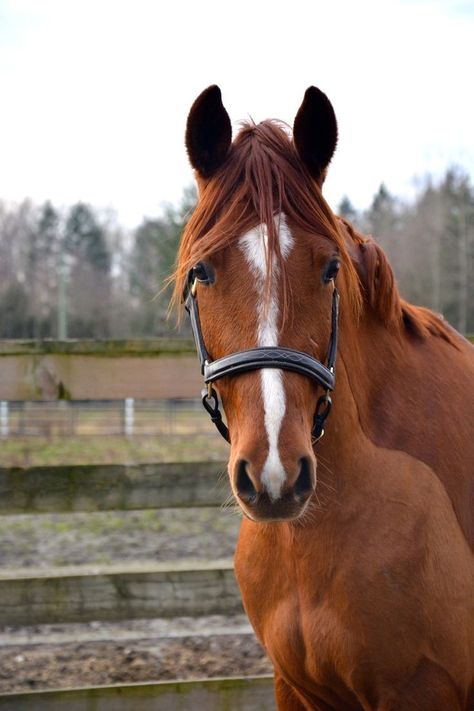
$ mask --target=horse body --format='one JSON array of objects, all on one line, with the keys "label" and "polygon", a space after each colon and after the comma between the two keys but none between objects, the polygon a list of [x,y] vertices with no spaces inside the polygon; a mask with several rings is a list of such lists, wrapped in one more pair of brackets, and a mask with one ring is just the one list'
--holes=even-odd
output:
[{"label": "horse body", "polygon": [[[354,356],[352,339],[341,332],[341,351],[338,363],[338,383],[333,414],[338,426],[330,427],[319,446],[320,472],[320,500],[301,522],[261,524],[244,519],[235,558],[236,572],[247,612],[256,631],[282,679],[298,691],[299,708],[349,709],[464,709],[474,680],[474,565],[466,534],[470,530],[464,500],[456,511],[447,492],[452,485],[450,466],[459,459],[474,461],[473,440],[460,442],[458,424],[454,418],[442,437],[459,447],[458,457],[440,453],[437,471],[422,459],[429,459],[426,443],[431,440],[425,406],[432,380],[442,381],[448,364],[452,373],[461,368],[468,383],[474,382],[474,371],[468,360],[470,347],[459,342],[460,350],[434,337],[429,361],[424,348],[413,347],[412,359],[404,360],[412,372],[430,370],[426,385],[418,389],[409,417],[410,435],[400,433],[397,447],[383,442],[375,408],[373,421],[362,421],[352,379]],[[384,357],[383,346],[378,355],[366,352],[363,371],[380,371],[378,359]],[[381,384],[379,408],[395,406],[386,379]],[[467,466],[456,473],[466,489],[470,472]],[[405,373],[397,392],[405,392],[407,377]],[[367,342],[357,327],[356,341]],[[422,694],[412,707],[412,695]],[[440,675],[443,679],[443,689],[437,687]]]},{"label": "horse body", "polygon": [[248,617],[274,665],[277,703],[283,711],[466,711],[474,708],[474,387],[474,348],[433,313],[403,302],[384,254],[374,241],[357,234],[349,224],[335,219],[319,193],[338,133],[331,105],[321,91],[309,89],[294,124],[294,143],[271,122],[247,126],[230,145],[230,123],[215,86],[200,95],[188,118],[187,148],[197,176],[201,199],[183,237],[179,258],[176,293],[180,295],[190,268],[199,261],[193,296],[199,304],[201,339],[214,359],[247,349],[284,347],[308,354],[322,364],[335,329],[331,315],[336,275],[341,302],[337,378],[331,414],[324,438],[313,446],[310,431],[320,388],[301,373],[262,367],[217,381],[232,440],[228,476],[244,515],[235,558],[236,573]]}]

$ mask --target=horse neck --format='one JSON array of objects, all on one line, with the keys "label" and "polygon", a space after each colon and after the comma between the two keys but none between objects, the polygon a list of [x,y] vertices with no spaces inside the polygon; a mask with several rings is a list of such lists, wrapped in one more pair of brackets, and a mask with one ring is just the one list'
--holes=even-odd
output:
[{"label": "horse neck", "polygon": [[[474,398],[474,368],[471,349],[459,337],[459,349],[439,337],[429,335],[424,339],[413,337],[403,331],[403,326],[388,327],[367,308],[358,322],[342,313],[334,404],[326,434],[320,445],[322,457],[337,478],[341,462],[346,462],[346,471],[355,469],[354,452],[361,452],[362,465],[367,441],[379,448],[403,452],[429,466],[442,482],[452,502],[468,540],[474,543],[474,522],[469,502],[471,498],[470,469],[474,456],[474,413],[472,407],[464,406]],[[453,411],[460,414],[453,418]],[[460,378],[461,371],[466,378]],[[345,477],[344,471],[338,476]]]},{"label": "horse neck", "polygon": [[[363,430],[365,435],[380,445],[410,452],[414,444],[419,442],[419,433],[426,432],[426,423],[430,422],[431,431],[437,425],[436,412],[433,408],[440,408],[440,425],[445,433],[450,424],[442,415],[452,407],[453,400],[462,388],[458,370],[463,353],[439,337],[428,335],[424,339],[406,333],[402,324],[386,325],[369,307],[365,307],[359,322],[342,313],[338,357],[338,381],[336,385],[336,397],[346,403],[353,399],[357,410],[358,428]],[[448,393],[450,402],[446,405]]]}]

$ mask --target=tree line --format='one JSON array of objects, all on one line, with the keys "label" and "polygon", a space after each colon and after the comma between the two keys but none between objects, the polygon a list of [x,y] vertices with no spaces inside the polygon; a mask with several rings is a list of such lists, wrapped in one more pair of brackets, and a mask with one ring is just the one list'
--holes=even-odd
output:
[{"label": "tree line", "polygon": [[[50,201],[38,206],[28,199],[18,205],[0,204],[0,338],[120,338],[168,335],[174,332],[174,322],[167,319],[169,289],[163,288],[166,277],[172,272],[179,238],[196,201],[195,188],[187,188],[179,205],[166,207],[158,219],[146,219],[134,230],[123,230],[111,214],[99,211],[84,203],[78,203],[66,209],[58,209]],[[410,301],[427,306],[441,313],[462,333],[474,333],[474,189],[468,175],[460,168],[450,168],[439,182],[427,178],[412,201],[397,199],[382,183],[367,210],[358,210],[346,196],[338,207],[338,212],[364,233],[373,235],[386,251],[396,275],[402,295]]]},{"label": "tree line", "polygon": [[443,315],[456,329],[465,334],[474,332],[474,190],[468,174],[460,168],[449,168],[438,183],[428,177],[412,202],[396,199],[382,183],[369,209],[362,212],[355,210],[346,196],[339,206],[339,213],[354,223],[361,231],[372,235],[386,252],[396,277],[402,296],[415,304],[426,306]]},{"label": "tree line", "polygon": [[163,289],[163,284],[172,271],[180,235],[196,201],[195,188],[186,189],[179,205],[166,207],[159,218],[144,220],[136,230],[127,231],[117,224],[113,215],[98,210],[84,203],[78,203],[65,210],[57,208],[49,201],[40,206],[26,199],[19,205],[9,205],[0,202],[0,338],[121,338],[169,335],[175,326],[167,317],[170,289]]}]

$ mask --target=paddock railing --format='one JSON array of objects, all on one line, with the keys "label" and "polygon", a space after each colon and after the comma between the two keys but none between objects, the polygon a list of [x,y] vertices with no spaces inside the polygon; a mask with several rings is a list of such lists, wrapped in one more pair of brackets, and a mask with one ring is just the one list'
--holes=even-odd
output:
[{"label": "paddock railing", "polygon": [[107,711],[151,711],[151,709],[160,709],[168,711],[194,711],[198,710],[213,711],[275,711],[275,705],[272,677],[264,675],[250,678],[236,678],[148,683],[139,683],[124,685],[111,685],[91,688],[36,691],[0,695],[0,711]]},{"label": "paddock railing", "polygon": [[[193,343],[188,339],[158,339],[115,341],[106,340],[86,341],[71,340],[61,341],[0,341],[0,401],[63,400],[124,400],[128,398],[140,399],[194,399],[198,396],[202,387],[202,379]],[[0,409],[0,425],[6,413]],[[474,336],[469,336],[470,341],[474,341]]]},{"label": "paddock railing", "polygon": [[209,425],[208,418],[204,417],[202,405],[200,399],[180,399],[142,400],[128,397],[123,400],[98,400],[0,401],[0,438],[5,439],[9,437],[41,437],[120,436],[128,437],[213,435],[214,431]]},{"label": "paddock railing", "polygon": [[127,398],[144,399],[191,399],[198,396],[203,384],[193,342],[188,340],[158,338],[152,339],[118,341],[104,340],[28,341],[0,340],[0,401],[65,400],[123,400]]},{"label": "paddock railing", "polygon": [[[242,606],[231,559],[217,558],[213,560],[187,560],[140,563],[77,565],[42,568],[1,569],[0,574],[0,627],[8,626],[137,619],[141,618],[241,614]],[[224,462],[186,462],[155,464],[0,468],[0,514],[7,517],[11,515],[68,512],[86,512],[175,508],[220,507],[231,494]]]}]

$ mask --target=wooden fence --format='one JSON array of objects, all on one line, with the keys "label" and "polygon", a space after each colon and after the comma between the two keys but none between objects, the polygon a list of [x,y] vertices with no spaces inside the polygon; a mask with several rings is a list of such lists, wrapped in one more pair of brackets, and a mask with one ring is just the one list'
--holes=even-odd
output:
[{"label": "wooden fence", "polygon": [[[143,399],[194,398],[200,393],[202,381],[193,341],[181,339],[162,339],[108,341],[0,341],[0,401],[31,400],[108,400],[132,398]],[[469,336],[470,340],[474,342],[474,336]]]},{"label": "wooden fence", "polygon": [[[43,569],[1,569],[0,574],[0,625],[30,625],[43,623],[82,622],[188,615],[233,614],[243,612],[231,559],[207,561],[181,561],[134,566],[130,565],[71,566]],[[0,469],[0,514],[153,509],[181,507],[220,506],[230,493],[224,463],[202,462],[198,463],[146,464],[134,466],[76,466]]]},{"label": "wooden fence", "polygon": [[[202,561],[186,560],[113,565],[4,569],[0,573],[0,626],[9,626],[219,614],[226,615],[244,612],[230,558]],[[0,342],[0,435],[9,436],[9,401],[128,400],[130,410],[130,399],[191,399],[199,395],[202,380],[193,344],[189,341],[156,339],[145,341],[92,341],[40,342],[22,341]],[[161,464],[0,468],[0,515],[41,514],[49,512],[86,512],[184,507],[220,506],[230,494],[224,462]],[[275,707],[271,677],[250,679],[218,679],[189,682],[119,685],[92,688],[23,692],[0,694],[0,709],[30,711],[113,711],[161,709],[181,711],[235,709],[273,711]],[[124,426],[130,435],[130,424],[124,411]]]},{"label": "wooden fence", "polygon": [[275,705],[272,676],[259,676],[251,678],[233,678],[221,679],[116,685],[78,689],[38,691],[0,695],[0,711],[132,711],[242,711],[275,711]]},{"label": "wooden fence", "polygon": [[188,462],[129,465],[89,465],[19,468],[0,467],[0,515],[27,513],[64,512],[152,509],[186,507],[219,506],[227,499],[230,492],[225,462]]},{"label": "wooden fence", "polygon": [[150,436],[155,437],[209,435],[214,434],[214,428],[209,427],[209,419],[203,416],[203,410],[198,391],[194,399],[138,400],[130,397],[124,400],[92,401],[61,400],[53,401],[13,401],[0,400],[0,438],[24,437],[40,437],[44,438],[92,436]]},{"label": "wooden fence", "polygon": [[200,392],[202,381],[193,341],[181,339],[161,339],[119,341],[101,340],[89,341],[0,341],[0,400],[6,401],[25,400],[109,400],[131,398],[146,399],[193,398]]}]

